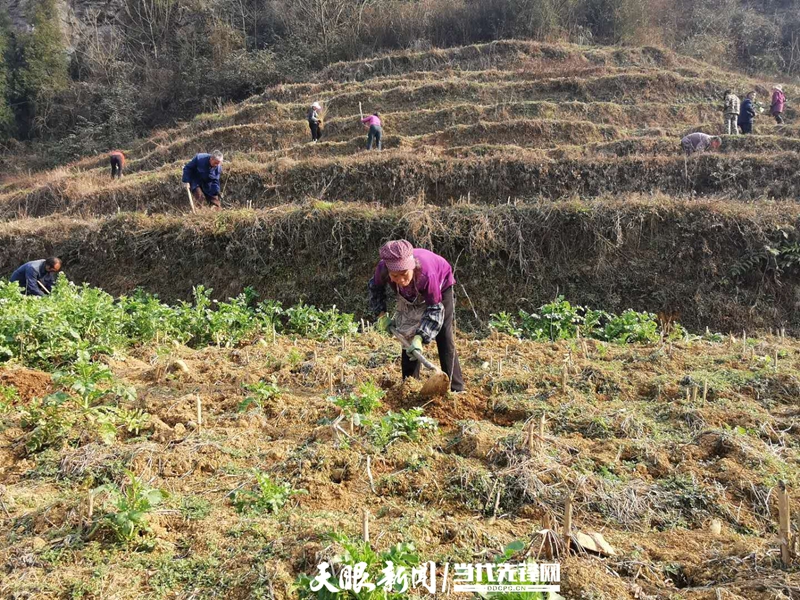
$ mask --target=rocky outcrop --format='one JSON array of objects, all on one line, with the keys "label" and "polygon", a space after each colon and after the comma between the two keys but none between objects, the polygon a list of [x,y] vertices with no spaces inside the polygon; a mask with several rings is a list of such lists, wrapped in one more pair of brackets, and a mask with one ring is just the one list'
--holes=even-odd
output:
[{"label": "rocky outcrop", "polygon": [[[110,34],[117,20],[118,14],[123,8],[125,0],[56,0],[67,47],[70,52],[74,51],[80,40],[87,36],[95,36],[106,37]],[[31,16],[37,0],[0,0],[0,8],[6,8],[10,17],[12,27],[18,31],[31,31]]]}]

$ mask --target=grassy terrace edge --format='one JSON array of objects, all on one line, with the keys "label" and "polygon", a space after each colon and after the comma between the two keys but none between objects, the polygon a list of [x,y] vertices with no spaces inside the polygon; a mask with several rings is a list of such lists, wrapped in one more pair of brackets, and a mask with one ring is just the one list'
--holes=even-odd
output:
[{"label": "grassy terrace edge", "polygon": [[213,288],[217,297],[235,296],[247,287],[287,305],[302,301],[325,306],[335,303],[342,310],[364,316],[366,308],[365,291],[381,242],[401,236],[444,255],[456,266],[458,309],[462,324],[488,321],[489,313],[535,308],[561,294],[576,303],[616,312],[628,309],[673,314],[689,329],[701,330],[708,326],[721,331],[777,327],[797,328],[800,324],[796,307],[799,280],[797,266],[800,207],[793,203],[732,204],[723,200],[679,200],[668,197],[633,196],[592,201],[539,202],[525,205],[429,207],[412,203],[388,210],[353,204],[343,206],[320,202],[265,210],[241,210],[191,216],[125,214],[85,221],[67,219],[27,220],[0,226],[1,270],[6,273],[32,255],[60,254],[70,279],[94,284],[117,296],[141,287],[169,301],[188,298],[196,284]]}]

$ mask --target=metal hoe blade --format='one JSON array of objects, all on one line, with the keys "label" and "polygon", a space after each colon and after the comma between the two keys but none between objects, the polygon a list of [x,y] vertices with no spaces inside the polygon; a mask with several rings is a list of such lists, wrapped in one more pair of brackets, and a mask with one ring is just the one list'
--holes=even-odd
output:
[{"label": "metal hoe blade", "polygon": [[450,386],[450,381],[448,375],[440,370],[430,375],[423,385],[420,391],[420,396],[427,398],[438,396],[445,396],[449,390]]},{"label": "metal hoe blade", "polygon": [[[426,359],[418,350],[414,350],[413,355],[425,368],[434,372],[424,381],[420,392],[420,396],[427,398],[446,395],[450,387],[450,381],[448,375],[439,368]],[[392,329],[391,332],[404,346],[408,343],[396,330]]]}]

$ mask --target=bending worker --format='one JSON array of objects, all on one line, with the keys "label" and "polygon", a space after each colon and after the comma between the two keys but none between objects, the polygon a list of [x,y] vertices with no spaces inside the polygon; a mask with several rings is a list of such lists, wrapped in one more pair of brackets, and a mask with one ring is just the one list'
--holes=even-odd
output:
[{"label": "bending worker", "polygon": [[123,173],[123,169],[125,164],[125,157],[122,151],[117,150],[110,152],[109,156],[111,169],[111,175],[112,179],[117,178],[121,178]]},{"label": "bending worker", "polygon": [[[403,377],[419,377],[420,364],[409,351],[422,350],[423,346],[435,338],[438,349],[441,369],[449,376],[453,393],[464,391],[464,383],[454,341],[454,297],[453,288],[455,280],[451,266],[444,258],[425,249],[416,249],[407,240],[395,240],[385,244],[379,251],[380,261],[369,284],[370,309],[379,317],[375,328],[387,332],[392,325],[408,342],[401,359]],[[397,303],[394,325],[387,314],[387,304],[386,289],[387,285],[395,292]]]},{"label": "bending worker", "polygon": [[223,155],[219,150],[215,150],[210,154],[202,153],[198,154],[188,163],[184,166],[182,182],[185,188],[189,190],[198,204],[204,199],[215,210],[221,210],[220,196],[220,185],[221,167],[223,160]]},{"label": "bending worker", "polygon": [[48,257],[50,258],[27,262],[16,269],[11,276],[10,281],[18,283],[23,289],[23,293],[27,295],[38,296],[43,296],[50,293],[54,283],[61,268],[61,260],[56,257]]},{"label": "bending worker", "polygon": [[721,138],[717,136],[713,136],[700,132],[694,132],[681,139],[681,146],[684,154],[689,155],[694,153],[703,152],[710,149],[715,150],[719,148],[722,142]]},{"label": "bending worker", "polygon": [[373,141],[375,142],[379,151],[382,151],[382,124],[378,111],[373,114],[361,119],[361,122],[368,130],[367,150],[371,150],[373,146]]}]

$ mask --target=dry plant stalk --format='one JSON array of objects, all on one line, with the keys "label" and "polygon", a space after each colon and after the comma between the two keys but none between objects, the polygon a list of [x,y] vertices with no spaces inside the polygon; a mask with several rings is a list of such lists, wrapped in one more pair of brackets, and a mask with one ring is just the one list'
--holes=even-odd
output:
[{"label": "dry plant stalk", "polygon": [[492,516],[489,521],[490,525],[495,523],[499,507],[500,500],[501,496],[501,489],[498,489],[495,499]]},{"label": "dry plant stalk", "polygon": [[778,519],[781,559],[784,566],[789,566],[792,560],[790,542],[790,511],[789,496],[785,483],[782,479],[778,484]]},{"label": "dry plant stalk", "polygon": [[527,430],[527,444],[529,455],[533,456],[535,448],[534,424],[532,420],[528,423]]},{"label": "dry plant stalk", "polygon": [[370,488],[373,493],[376,493],[373,476],[371,470],[371,455],[367,454],[366,457],[366,469],[370,485]]},{"label": "dry plant stalk", "polygon": [[370,514],[368,508],[362,508],[362,537],[364,542],[368,544],[370,540],[369,533],[369,526]]}]

